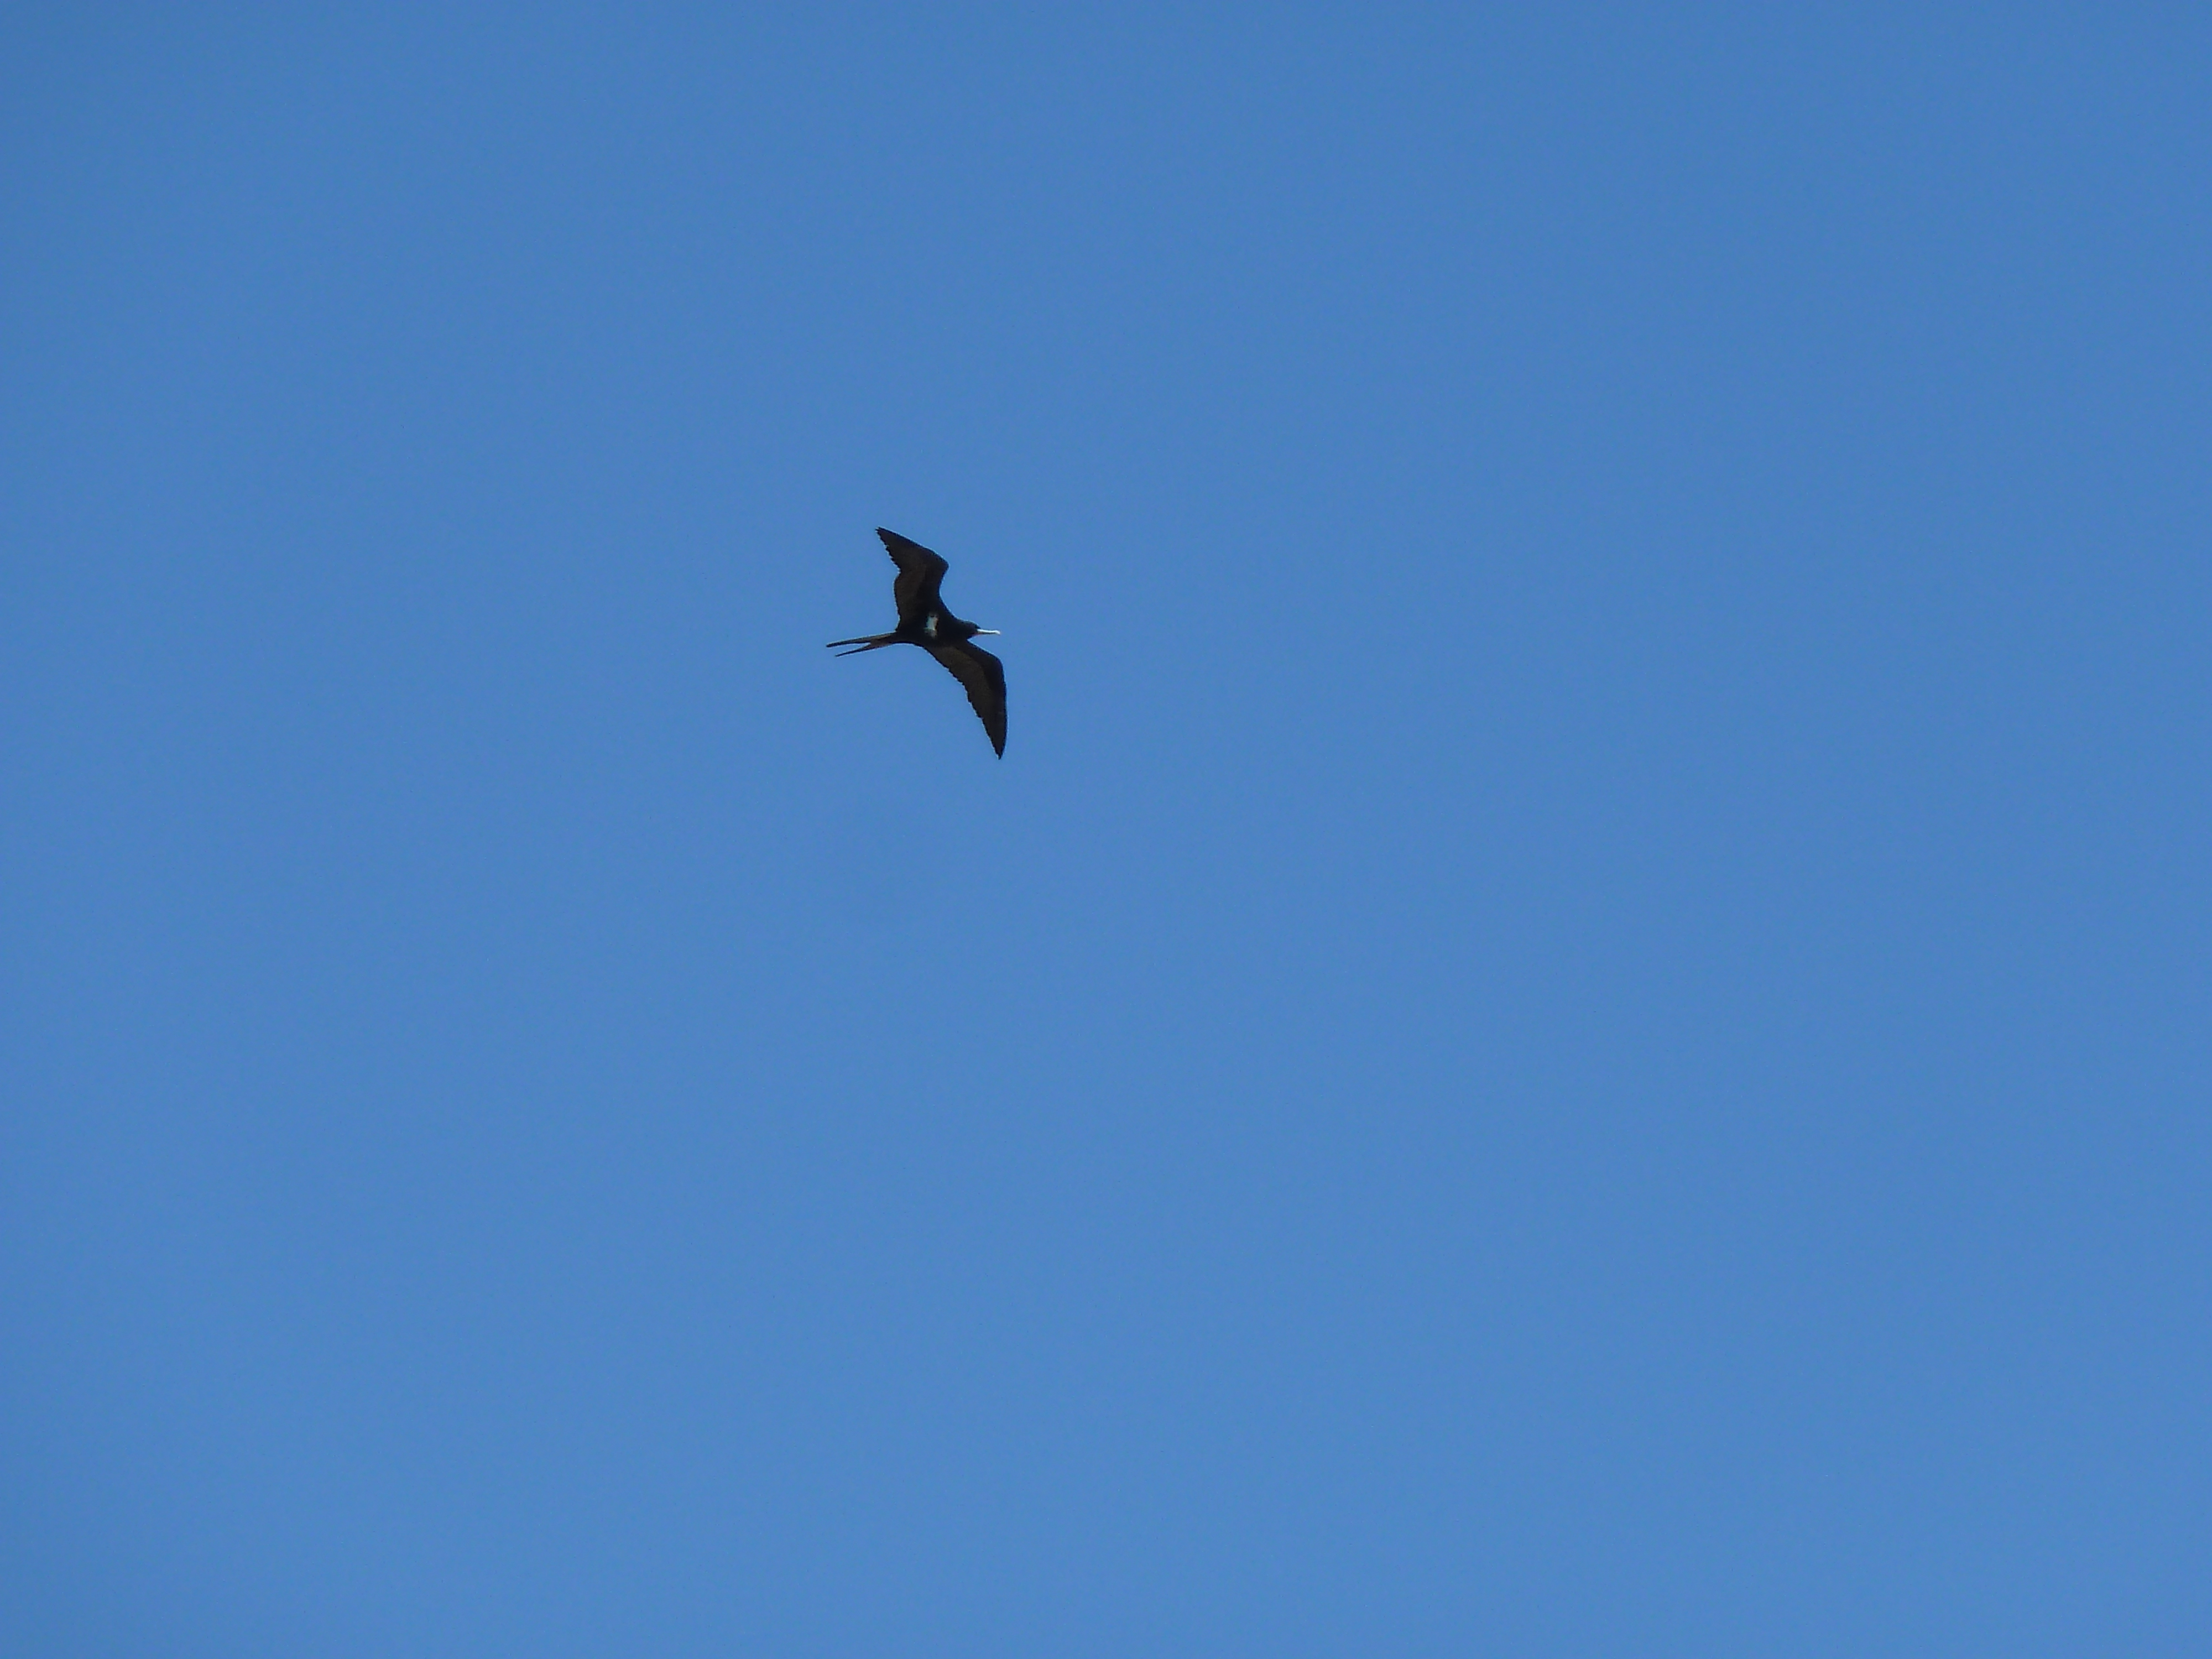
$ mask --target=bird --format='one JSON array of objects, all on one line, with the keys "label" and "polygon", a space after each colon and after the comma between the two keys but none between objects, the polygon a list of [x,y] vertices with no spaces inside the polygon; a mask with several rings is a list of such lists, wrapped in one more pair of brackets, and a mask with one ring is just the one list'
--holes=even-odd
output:
[{"label": "bird", "polygon": [[847,656],[897,644],[911,644],[927,650],[961,683],[998,756],[1003,757],[1006,732],[1006,685],[1002,663],[997,657],[971,642],[976,635],[999,633],[952,616],[940,600],[939,586],[949,568],[946,561],[932,550],[889,529],[876,530],[898,572],[893,582],[898,627],[888,633],[830,642],[827,647]]}]

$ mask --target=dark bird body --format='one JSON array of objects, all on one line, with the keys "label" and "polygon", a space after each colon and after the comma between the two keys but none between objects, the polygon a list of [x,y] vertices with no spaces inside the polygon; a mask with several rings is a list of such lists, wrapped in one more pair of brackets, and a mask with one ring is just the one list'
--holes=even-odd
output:
[{"label": "dark bird body", "polygon": [[910,644],[925,649],[961,682],[997,753],[1003,756],[1007,726],[1004,670],[999,658],[971,643],[976,635],[997,633],[954,617],[943,606],[939,588],[949,566],[938,554],[896,533],[878,527],[878,532],[898,571],[893,585],[898,626],[890,633],[831,642],[829,647],[852,647],[840,655],[855,654],[896,644]]}]

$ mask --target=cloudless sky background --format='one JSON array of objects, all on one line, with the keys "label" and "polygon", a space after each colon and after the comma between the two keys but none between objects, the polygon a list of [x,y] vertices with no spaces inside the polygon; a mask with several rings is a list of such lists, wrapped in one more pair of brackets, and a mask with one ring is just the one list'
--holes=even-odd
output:
[{"label": "cloudless sky background", "polygon": [[[6,1096],[0,1118],[0,1649],[11,1655],[2183,1655],[2212,1641],[2212,933],[2208,438],[2212,438],[2212,15],[2197,7],[839,7],[15,8],[0,30],[0,834]],[[949,556],[948,603],[1004,635],[1012,735],[997,761],[954,682],[916,651],[833,661],[821,642],[890,625],[885,524]]]}]

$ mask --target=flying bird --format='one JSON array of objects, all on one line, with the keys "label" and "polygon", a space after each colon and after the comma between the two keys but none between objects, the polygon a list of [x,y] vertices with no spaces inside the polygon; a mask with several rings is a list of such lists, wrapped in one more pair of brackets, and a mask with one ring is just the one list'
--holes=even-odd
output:
[{"label": "flying bird", "polygon": [[838,653],[848,656],[898,643],[923,647],[960,681],[997,754],[1003,756],[1006,728],[1006,685],[1002,665],[998,658],[972,643],[975,635],[998,633],[953,617],[942,605],[939,586],[950,567],[937,553],[885,528],[876,531],[898,570],[893,586],[898,627],[886,634],[830,642],[829,648],[853,647]]}]

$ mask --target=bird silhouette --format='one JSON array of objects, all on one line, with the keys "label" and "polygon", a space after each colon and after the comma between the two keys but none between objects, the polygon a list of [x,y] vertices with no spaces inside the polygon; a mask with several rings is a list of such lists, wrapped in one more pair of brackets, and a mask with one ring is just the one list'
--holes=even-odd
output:
[{"label": "bird silhouette", "polygon": [[893,589],[898,626],[889,633],[829,642],[828,648],[854,647],[837,653],[847,656],[897,644],[911,644],[925,649],[960,681],[997,754],[1003,757],[1006,730],[1006,702],[1003,665],[997,657],[971,642],[975,635],[998,633],[952,616],[942,605],[939,587],[950,566],[938,553],[880,526],[877,532],[897,569]]}]

